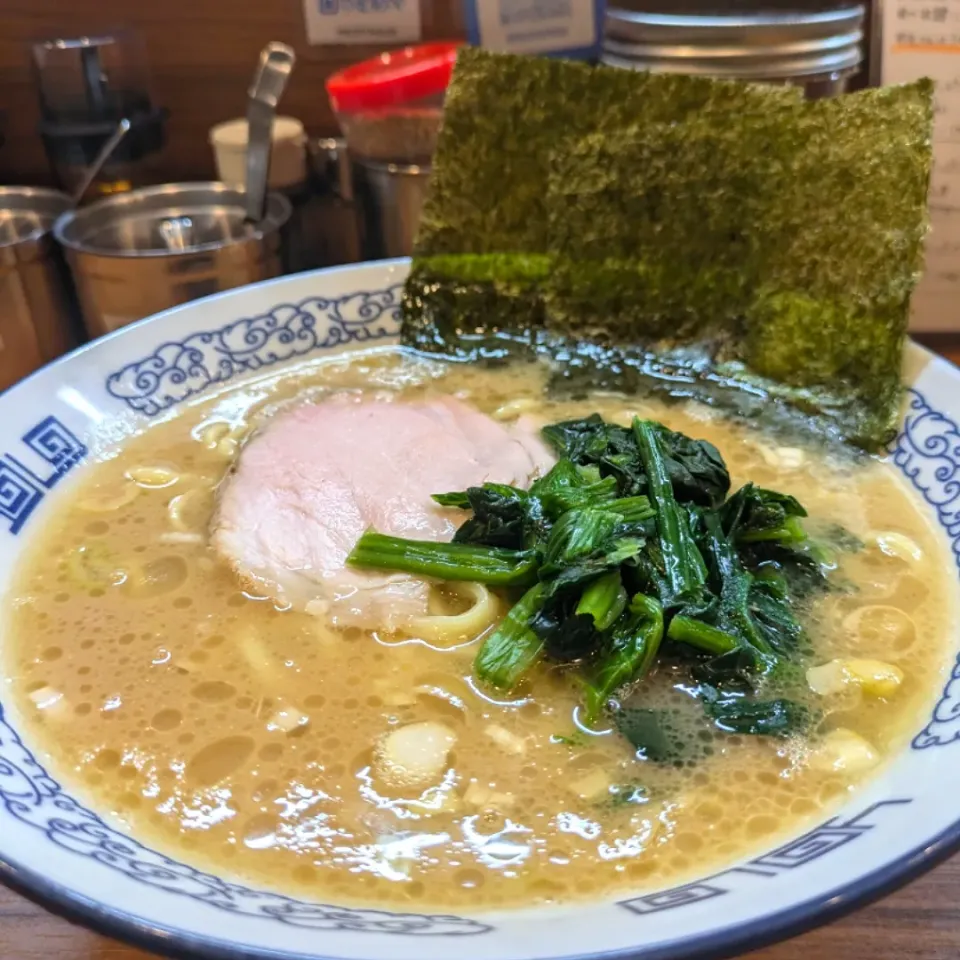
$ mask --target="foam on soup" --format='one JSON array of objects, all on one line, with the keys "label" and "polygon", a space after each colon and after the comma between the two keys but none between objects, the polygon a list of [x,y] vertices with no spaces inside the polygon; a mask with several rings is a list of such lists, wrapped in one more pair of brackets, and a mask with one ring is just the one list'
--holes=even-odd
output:
[{"label": "foam on soup", "polygon": [[[949,558],[936,532],[890,464],[831,462],[803,447],[785,447],[694,404],[672,405],[602,394],[579,401],[546,400],[543,371],[533,366],[492,370],[428,361],[386,347],[307,365],[189,406],[126,442],[62,498],[24,561],[6,608],[4,670],[30,740],[55,775],[146,843],[199,866],[309,898],[460,910],[602,897],[609,892],[661,887],[708,872],[816,823],[908,742],[940,686],[947,639],[955,620]],[[887,697],[868,697],[853,684],[809,699],[825,712],[819,731],[852,730],[875,751],[869,763],[826,763],[805,740],[732,736],[697,725],[674,733],[697,742],[687,761],[665,765],[639,760],[624,739],[614,735],[587,735],[573,721],[579,693],[568,671],[546,663],[511,697],[492,697],[470,679],[476,642],[443,644],[434,637],[332,628],[323,617],[287,608],[246,588],[208,545],[216,490],[247,435],[284,406],[346,390],[395,394],[400,399],[453,393],[500,419],[532,414],[551,422],[596,413],[624,424],[636,413],[716,444],[728,462],[735,488],[748,479],[798,496],[816,524],[839,523],[865,543],[861,551],[844,554],[838,575],[855,588],[824,594],[805,621],[819,664],[838,659],[877,659],[902,670],[903,682]],[[389,787],[376,775],[375,754],[385,735],[411,723],[434,723],[455,737],[442,775],[428,789]],[[670,667],[662,667],[643,683],[650,706],[686,697]],[[454,589],[436,591],[434,613],[454,614],[473,602]]]}]

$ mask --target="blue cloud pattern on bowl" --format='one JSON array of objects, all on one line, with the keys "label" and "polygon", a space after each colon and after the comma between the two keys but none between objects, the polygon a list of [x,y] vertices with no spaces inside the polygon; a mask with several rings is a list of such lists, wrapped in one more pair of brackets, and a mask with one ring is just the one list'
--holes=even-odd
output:
[{"label": "blue cloud pattern on bowl", "polygon": [[382,291],[361,292],[334,299],[311,297],[297,304],[279,304],[264,314],[239,320],[217,330],[193,334],[184,341],[163,344],[150,356],[127,366],[107,378],[107,391],[136,410],[151,417],[216,383],[222,383],[243,372],[256,371],[280,362],[354,341],[362,343],[396,335],[399,331],[401,283]]},{"label": "blue cloud pattern on bowl", "polygon": [[[162,855],[116,830],[65,793],[23,743],[0,708],[0,828],[7,816],[39,833],[47,842],[105,867],[142,886],[202,903],[232,915],[303,929],[414,937],[471,938],[496,932],[498,924],[470,918],[351,908],[308,902],[230,882]],[[186,399],[240,375],[352,343],[363,344],[396,336],[399,329],[401,284],[395,283],[337,297],[304,297],[159,346],[100,380],[108,394],[142,416],[154,417]],[[618,905],[635,916],[649,917],[738,893],[755,898],[758,884],[779,883],[892,822],[896,830],[896,811],[910,808],[916,800],[895,793],[851,815],[850,810],[770,852],[695,882],[622,900]],[[892,460],[935,510],[960,565],[960,429],[947,415],[936,410],[920,391],[912,387],[902,432],[891,447]],[[89,451],[58,409],[21,434],[21,448],[0,453],[0,520],[6,521],[6,534],[17,536],[52,487],[86,456]],[[912,743],[914,751],[949,745],[960,739],[960,658],[929,723]],[[267,951],[273,956],[307,956],[302,952]],[[655,955],[687,956],[686,947]],[[696,946],[709,948],[706,936]]]},{"label": "blue cloud pattern on bowl", "polygon": [[[960,427],[949,417],[933,408],[919,391],[910,387],[907,391],[909,403],[901,432],[890,448],[894,462],[937,513],[941,525],[949,538],[955,561],[960,568]],[[913,739],[913,748],[920,749],[946,745],[960,739],[960,657],[957,662],[929,724]]]}]

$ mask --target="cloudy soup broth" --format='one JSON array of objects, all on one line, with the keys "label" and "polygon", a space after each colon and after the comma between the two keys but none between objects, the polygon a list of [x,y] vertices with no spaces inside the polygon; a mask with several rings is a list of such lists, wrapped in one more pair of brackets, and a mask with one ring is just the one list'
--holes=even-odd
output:
[{"label": "cloudy soup broth", "polygon": [[[534,365],[490,370],[425,360],[393,347],[315,362],[192,404],[123,443],[60,498],[24,560],[6,604],[3,652],[7,692],[39,757],[70,789],[145,843],[201,867],[309,898],[410,908],[443,906],[463,910],[564,901],[668,885],[704,874],[816,824],[910,740],[938,689],[954,613],[945,547],[890,464],[877,459],[833,460],[800,444],[789,447],[693,403],[669,404],[605,394],[574,401],[546,399],[544,371]],[[212,536],[223,491],[259,433],[292,408],[332,403],[409,404],[453,396],[501,425],[553,423],[598,414],[611,423],[630,425],[635,414],[713,443],[727,461],[734,492],[746,481],[794,495],[805,505],[810,536],[842,526],[850,547],[833,552],[832,586],[801,607],[806,649],[792,699],[815,719],[799,735],[757,736],[732,733],[706,720],[682,662],[663,656],[632,695],[665,717],[678,755],[659,761],[638,750],[606,720],[583,723],[581,681],[573,668],[545,657],[508,693],[486,690],[471,674],[477,649],[518,596],[517,590],[431,586],[427,625],[334,623],[328,603],[276,598],[239,573]],[[439,752],[440,763],[421,777],[391,776],[390,736],[411,726],[431,734],[420,755]],[[473,637],[433,629],[460,616]],[[447,507],[450,534],[468,516]]]}]

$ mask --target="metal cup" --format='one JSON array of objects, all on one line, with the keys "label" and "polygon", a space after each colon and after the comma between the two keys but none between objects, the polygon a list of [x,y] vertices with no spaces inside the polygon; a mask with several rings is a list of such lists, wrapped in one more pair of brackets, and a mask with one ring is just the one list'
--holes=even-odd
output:
[{"label": "metal cup", "polygon": [[430,166],[379,162],[357,158],[354,163],[354,180],[363,222],[363,248],[366,259],[392,258],[412,255],[413,248],[430,174]]},{"label": "metal cup", "polygon": [[216,182],[161,185],[114,196],[61,216],[54,226],[54,236],[65,249],[78,292],[86,326],[91,336],[97,336],[159,311],[210,294],[280,275],[284,270],[281,246],[283,229],[292,214],[289,201],[277,193],[268,194],[265,216],[258,224],[245,223],[245,195],[241,188]]},{"label": "metal cup", "polygon": [[34,370],[75,347],[80,340],[75,304],[68,273],[50,232],[56,218],[71,207],[70,197],[56,191],[29,187],[0,187],[0,392]]}]

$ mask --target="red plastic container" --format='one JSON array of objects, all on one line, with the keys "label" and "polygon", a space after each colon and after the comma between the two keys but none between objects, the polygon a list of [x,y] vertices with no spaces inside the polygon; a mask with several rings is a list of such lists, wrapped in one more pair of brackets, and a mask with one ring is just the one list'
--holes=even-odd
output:
[{"label": "red plastic container", "polygon": [[428,165],[433,154],[442,117],[444,98],[461,43],[432,43],[384,53],[374,58],[351,66],[331,76],[326,83],[327,92],[350,151],[354,156],[385,162]]}]

